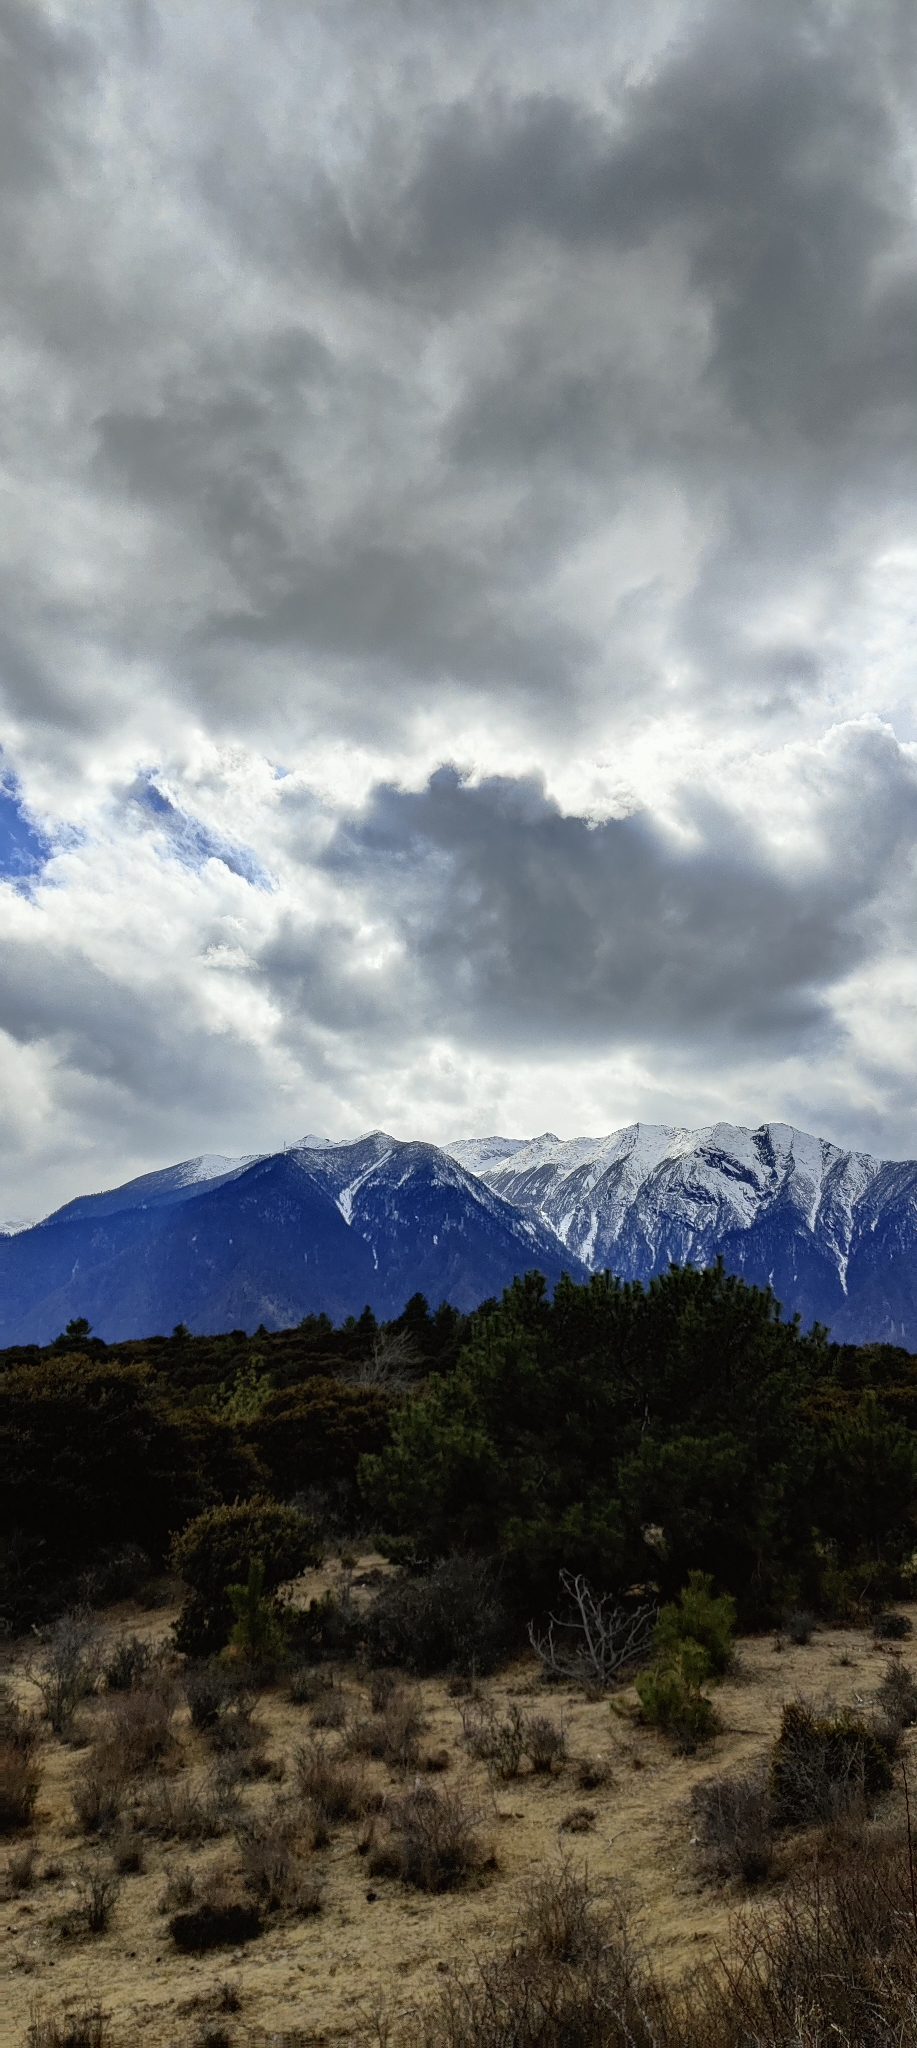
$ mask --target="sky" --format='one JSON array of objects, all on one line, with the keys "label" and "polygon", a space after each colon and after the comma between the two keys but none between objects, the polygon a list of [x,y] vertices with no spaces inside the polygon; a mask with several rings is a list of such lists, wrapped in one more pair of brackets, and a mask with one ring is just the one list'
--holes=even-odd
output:
[{"label": "sky", "polygon": [[247,1153],[381,1126],[401,1137],[602,1133],[639,1119],[688,1126],[778,1119],[891,1158],[917,1155],[917,717],[915,713],[917,314],[915,221],[917,12],[908,0],[516,0],[0,0],[0,877],[0,1217],[21,1221],[81,1193],[199,1152]]}]

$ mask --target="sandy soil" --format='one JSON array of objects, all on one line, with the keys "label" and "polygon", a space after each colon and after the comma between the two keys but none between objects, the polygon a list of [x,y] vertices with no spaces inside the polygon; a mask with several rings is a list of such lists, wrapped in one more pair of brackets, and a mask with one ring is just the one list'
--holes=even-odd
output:
[{"label": "sandy soil", "polygon": [[[108,1932],[94,1937],[63,1932],[78,1873],[92,1853],[75,1829],[69,1788],[106,1706],[101,1698],[87,1703],[68,1742],[46,1736],[40,1751],[44,1772],[33,1828],[5,1848],[16,1853],[30,1839],[36,1846],[35,1883],[0,1906],[4,1985],[0,2043],[24,2044],[32,2016],[100,1999],[119,2048],[134,2042],[186,2045],[205,2040],[227,1982],[240,2002],[236,2016],[222,2020],[226,2040],[291,2040],[299,2044],[382,2040],[381,2015],[393,2023],[428,2003],[447,1971],[461,1972],[511,1936],[532,1878],[569,1855],[597,1889],[623,1884],[635,1904],[643,1938],[657,1970],[678,1976],[721,1942],[742,1899],[737,1892],[704,1883],[693,1846],[685,1798],[698,1780],[735,1771],[762,1753],[778,1726],[782,1704],[794,1696],[868,1704],[889,1655],[860,1631],[824,1628],[805,1647],[777,1646],[771,1636],[740,1641],[738,1673],[716,1691],[724,1733],[693,1759],[678,1758],[665,1738],[636,1725],[633,1693],[594,1703],[577,1691],[541,1685],[534,1659],[521,1660],[485,1685],[501,1713],[513,1701],[563,1722],[571,1760],[556,1776],[491,1783],[485,1766],[468,1758],[458,1702],[438,1680],[417,1686],[427,1721],[423,1749],[449,1748],[449,1771],[430,1782],[461,1786],[495,1854],[496,1866],[465,1890],[430,1898],[383,1877],[370,1881],[357,1847],[360,1824],[340,1824],[313,1861],[324,1882],[324,1909],[312,1919],[280,1921],[247,1946],[194,1959],[175,1951],[160,1904],[169,1873],[233,1860],[233,1838],[197,1847],[143,1839],[143,1872],[125,1877]],[[280,1685],[259,1702],[269,1753],[288,1775],[293,1751],[310,1733],[310,1708],[292,1705]],[[145,1612],[126,1602],[101,1617],[109,1638],[132,1631],[156,1643],[167,1640],[174,1608]],[[182,1705],[175,1715],[176,1752],[168,1768],[202,1775],[207,1754]],[[597,1791],[578,1790],[574,1768],[581,1757],[605,1758],[612,1775]],[[369,1712],[356,1671],[336,1673],[352,1715]],[[23,1700],[31,1700],[21,1650],[7,1653],[6,1671]],[[572,1835],[560,1826],[572,1808],[585,1806],[596,1814],[588,1833]],[[244,1804],[253,1811],[277,1798],[278,1783],[246,1786]],[[369,1764],[369,1779],[381,1792],[394,1789],[385,1765]],[[301,1582],[303,1598],[330,1582],[334,1567]],[[364,1557],[361,1572],[381,1561]]]}]

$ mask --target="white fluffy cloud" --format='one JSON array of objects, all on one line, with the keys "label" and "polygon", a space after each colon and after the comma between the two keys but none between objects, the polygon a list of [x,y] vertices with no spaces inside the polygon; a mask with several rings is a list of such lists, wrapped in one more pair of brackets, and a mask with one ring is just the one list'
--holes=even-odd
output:
[{"label": "white fluffy cloud", "polygon": [[650,5],[339,0],[326,7],[0,1],[0,257],[4,286],[0,694],[3,708],[1,1029],[5,1051],[3,1214],[37,1213],[78,1190],[199,1149],[251,1151],[302,1131],[599,1130],[638,1116],[688,1122],[780,1116],[893,1155],[916,1151],[913,909],[917,800],[913,660],[915,392],[912,125],[917,28],[905,0],[656,0]]}]

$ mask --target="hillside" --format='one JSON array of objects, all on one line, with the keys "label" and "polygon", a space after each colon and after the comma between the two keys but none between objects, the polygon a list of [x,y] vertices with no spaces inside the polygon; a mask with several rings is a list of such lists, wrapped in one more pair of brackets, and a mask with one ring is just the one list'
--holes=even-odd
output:
[{"label": "hillside", "polygon": [[[716,1691],[723,1733],[690,1757],[635,1719],[636,1696],[626,1687],[609,1700],[589,1700],[578,1687],[544,1688],[533,1657],[517,1660],[477,1690],[498,1715],[545,1713],[564,1732],[568,1756],[552,1772],[501,1779],[470,1754],[463,1734],[470,1704],[443,1678],[405,1683],[418,1720],[417,1755],[437,1760],[425,1782],[462,1799],[474,1817],[487,1862],[470,1882],[437,1894],[367,1871],[372,1803],[402,1797],[417,1769],[370,1758],[359,1764],[367,1813],[333,1822],[328,1841],[307,1857],[319,1910],[273,1912],[260,1936],[200,1955],[181,1954],[167,1925],[185,1885],[203,1891],[210,1872],[243,1869],[244,1823],[296,1805],[297,1753],[315,1742],[344,1761],[360,1728],[373,1720],[367,1675],[349,1664],[316,1673],[313,1698],[293,1699],[285,1682],[261,1691],[255,1715],[257,1769],[238,1776],[235,1796],[210,1838],[198,1839],[189,1820],[184,1836],[150,1816],[206,1784],[215,1762],[210,1741],[192,1726],[179,1684],[170,1692],[169,1751],[126,1796],[123,1829],[95,1843],[74,1826],[73,1799],[85,1774],[86,1747],[103,1730],[113,1696],[94,1696],[81,1709],[77,1744],[46,1737],[41,1746],[42,1782],[30,1836],[34,1875],[22,1891],[8,1885],[3,1947],[5,2041],[23,2048],[33,2015],[99,2006],[107,2017],[104,2048],[187,2048],[218,2040],[227,2048],[282,2038],[296,2048],[322,2043],[427,2048],[450,2039],[437,2015],[444,1990],[469,1985],[518,1939],[535,1884],[566,1866],[582,1875],[600,1906],[627,1903],[633,1957],[673,1988],[700,1965],[737,1952],[735,1916],[752,1925],[762,1895],[772,1912],[825,1840],[823,1830],[787,1840],[763,1893],[734,1880],[713,1881],[688,1804],[693,1789],[716,1778],[732,1781],[760,1763],[777,1733],[783,1703],[801,1693],[850,1705],[871,1701],[888,1667],[888,1650],[866,1631],[825,1627],[802,1647],[781,1636],[740,1640],[736,1673]],[[106,1931],[88,1937],[77,1924],[86,1867],[126,1863]],[[124,1603],[99,1617],[108,1652],[127,1632],[168,1651],[171,1606],[151,1612]],[[378,1577],[383,1560],[368,1554],[344,1570],[338,1561],[298,1584],[297,1602],[351,1580]],[[873,1819],[847,1830],[858,1855],[902,1825],[901,1790],[885,1796]],[[5,1659],[17,1696],[32,1704],[21,1652]]]}]

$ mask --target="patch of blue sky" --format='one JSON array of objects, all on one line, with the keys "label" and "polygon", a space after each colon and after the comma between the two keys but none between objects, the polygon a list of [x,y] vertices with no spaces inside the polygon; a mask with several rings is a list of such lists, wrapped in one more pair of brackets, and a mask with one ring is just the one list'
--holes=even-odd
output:
[{"label": "patch of blue sky", "polygon": [[20,886],[27,886],[40,876],[55,849],[52,841],[30,817],[23,800],[21,789],[13,776],[0,772],[0,877]]},{"label": "patch of blue sky", "polygon": [[174,857],[183,865],[199,871],[210,858],[221,861],[229,870],[255,888],[270,890],[273,886],[272,878],[251,848],[228,839],[176,804],[162,791],[150,773],[138,778],[130,792],[131,801],[149,815],[166,834]]}]

